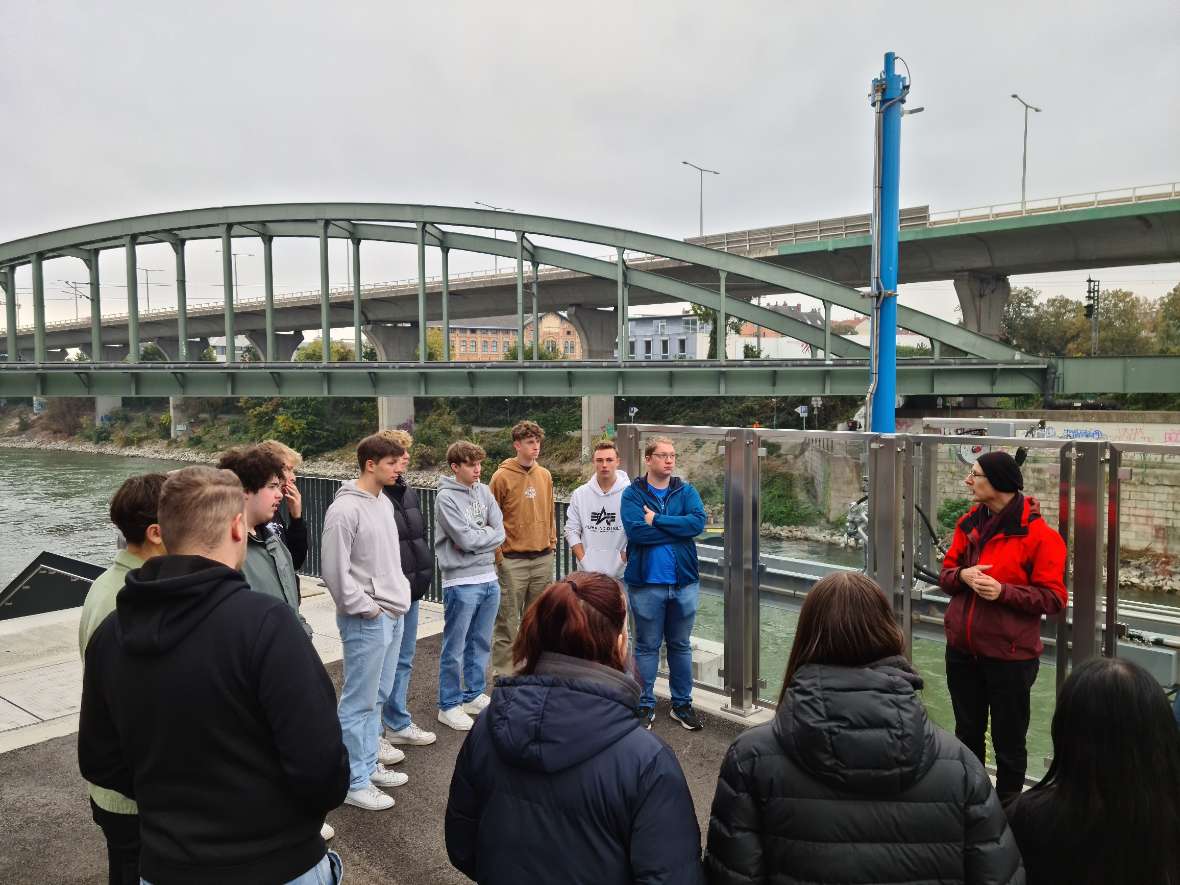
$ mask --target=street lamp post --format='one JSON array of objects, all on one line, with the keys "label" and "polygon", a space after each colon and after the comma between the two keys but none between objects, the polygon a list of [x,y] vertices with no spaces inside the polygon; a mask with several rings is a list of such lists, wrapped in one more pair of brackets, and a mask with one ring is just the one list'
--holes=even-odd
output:
[{"label": "street lamp post", "polygon": [[703,176],[706,172],[716,175],[720,175],[719,171],[704,168],[688,161],[682,161],[682,164],[690,167],[698,171],[699,175],[699,236],[703,237]]},{"label": "street lamp post", "polygon": [[137,269],[145,275],[145,312],[149,314],[151,310],[150,303],[150,273],[157,272],[162,272],[158,269],[155,269],[140,267]]},{"label": "street lamp post", "polygon": [[1039,113],[1042,109],[1032,105],[1023,100],[1018,94],[1014,93],[1010,96],[1022,104],[1024,111],[1024,129],[1022,163],[1021,207],[1022,213],[1025,211],[1026,203],[1027,154],[1028,136],[1028,114],[1030,109],[1035,112]]},{"label": "street lamp post", "polygon": [[[504,211],[511,212],[515,212],[515,209],[500,207],[478,201],[473,201],[475,205],[495,211],[499,212]],[[498,273],[498,256],[494,254],[493,256],[494,264],[494,272]],[[498,229],[494,229],[494,238],[498,240]]]},{"label": "street lamp post", "polygon": [[[237,304],[239,296],[238,269],[237,259],[240,257],[255,257],[253,253],[242,253],[232,252],[231,255],[233,260],[234,280],[233,303]],[[221,250],[215,250],[217,254],[221,254]]]}]

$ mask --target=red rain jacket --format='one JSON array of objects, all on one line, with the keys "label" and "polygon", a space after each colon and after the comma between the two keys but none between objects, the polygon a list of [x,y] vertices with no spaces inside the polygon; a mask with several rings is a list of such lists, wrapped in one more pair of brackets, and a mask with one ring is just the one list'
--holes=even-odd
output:
[{"label": "red rain jacket", "polygon": [[[1040,656],[1043,648],[1040,633],[1041,615],[1056,615],[1067,603],[1067,592],[1063,582],[1066,562],[1066,545],[1059,533],[1044,522],[1036,499],[1025,497],[1019,510],[1014,509],[980,550],[980,533],[991,513],[979,504],[961,518],[955,528],[952,546],[943,562],[939,586],[952,597],[943,619],[948,645],[975,656],[1004,660],[1030,660]],[[1002,584],[1001,594],[994,602],[983,599],[959,579],[961,569],[983,563],[993,566],[986,573]]]}]

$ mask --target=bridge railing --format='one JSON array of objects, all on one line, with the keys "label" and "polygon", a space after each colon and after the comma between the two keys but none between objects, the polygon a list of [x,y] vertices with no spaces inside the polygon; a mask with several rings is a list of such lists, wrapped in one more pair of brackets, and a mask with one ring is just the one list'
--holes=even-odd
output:
[{"label": "bridge railing", "polygon": [[932,227],[970,222],[1003,219],[1074,210],[1088,209],[1105,206],[1122,205],[1177,198],[1180,194],[1180,183],[1173,182],[1160,184],[1082,193],[1028,200],[1023,203],[1019,201],[960,209],[931,212],[927,226]]}]

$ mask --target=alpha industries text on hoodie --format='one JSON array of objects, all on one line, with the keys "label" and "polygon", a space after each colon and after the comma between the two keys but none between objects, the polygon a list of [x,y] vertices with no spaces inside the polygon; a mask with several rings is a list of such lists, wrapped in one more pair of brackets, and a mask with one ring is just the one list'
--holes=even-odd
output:
[{"label": "alpha industries text on hoodie", "polygon": [[606,492],[602,490],[596,476],[592,476],[588,482],[576,489],[570,499],[564,530],[566,541],[572,547],[579,544],[583,545],[584,555],[578,566],[581,570],[602,573],[621,579],[624,568],[624,562],[621,555],[628,544],[620,513],[621,495],[630,482],[626,473],[619,470],[612,488]]}]

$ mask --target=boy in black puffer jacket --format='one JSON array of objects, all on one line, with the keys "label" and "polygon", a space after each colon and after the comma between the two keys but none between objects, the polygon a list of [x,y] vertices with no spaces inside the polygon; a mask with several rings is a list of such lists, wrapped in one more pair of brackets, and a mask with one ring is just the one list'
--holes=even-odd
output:
[{"label": "boy in black puffer jacket", "polygon": [[416,490],[406,482],[405,473],[409,466],[412,437],[406,431],[390,430],[381,433],[402,447],[406,452],[398,459],[398,477],[395,484],[383,489],[394,505],[403,572],[411,585],[411,604],[404,618],[404,626],[394,683],[382,711],[382,721],[388,732],[388,743],[420,746],[434,743],[437,735],[414,724],[407,708],[408,689],[416,646],[420,601],[428,591],[433,580],[434,554],[427,540],[426,527]]}]

